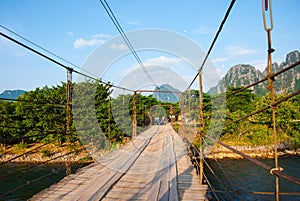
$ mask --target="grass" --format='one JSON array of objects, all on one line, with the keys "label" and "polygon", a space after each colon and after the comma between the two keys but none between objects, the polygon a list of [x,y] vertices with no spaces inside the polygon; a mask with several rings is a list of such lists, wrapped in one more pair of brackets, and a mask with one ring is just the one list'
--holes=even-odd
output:
[{"label": "grass", "polygon": [[52,150],[47,149],[43,149],[42,151],[41,149],[42,156],[45,157],[49,157],[53,155],[54,154],[50,151]]},{"label": "grass", "polygon": [[13,145],[13,149],[14,153],[19,154],[24,153],[28,147],[28,144],[25,142],[20,142],[20,143]]}]

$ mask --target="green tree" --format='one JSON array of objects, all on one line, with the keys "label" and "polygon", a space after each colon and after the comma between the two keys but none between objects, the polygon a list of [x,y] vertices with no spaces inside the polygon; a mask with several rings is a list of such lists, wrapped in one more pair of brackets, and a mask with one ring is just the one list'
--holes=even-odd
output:
[{"label": "green tree", "polygon": [[256,98],[256,96],[251,89],[246,89],[241,92],[235,94],[230,96],[229,95],[241,89],[241,87],[228,87],[227,91],[226,92],[226,105],[229,112],[242,111],[248,113],[254,110],[255,108],[254,102]]},{"label": "green tree", "polygon": [[[289,99],[277,105],[275,113],[276,115],[276,125],[279,136],[281,139],[281,141],[292,141],[296,146],[300,146],[300,126],[298,121],[296,121],[300,119],[300,110],[299,97],[294,97],[296,98]],[[260,113],[252,118],[253,121],[258,123],[267,125],[270,130],[270,136],[273,132],[272,127],[273,127],[272,118],[272,109],[270,108],[264,112]],[[261,98],[256,104],[256,108],[259,109],[266,107],[271,104],[271,98],[269,94]],[[279,94],[275,96],[275,101],[284,98],[289,94],[285,93],[283,94]]]},{"label": "green tree", "polygon": [[15,114],[15,110],[16,104],[15,102],[7,101],[0,101],[0,140],[1,140],[0,144],[8,144],[13,142],[10,139],[19,137],[20,130],[22,130],[22,128],[19,128],[17,123],[16,123],[18,120],[17,116]]},{"label": "green tree", "polygon": [[110,141],[122,141],[122,140],[124,136],[122,130],[120,130],[115,121],[112,112],[112,101],[110,96],[112,92],[111,86],[108,82],[108,84],[104,84],[98,83],[97,86],[95,97],[95,109],[97,120],[98,118],[99,125],[102,131]]},{"label": "green tree", "polygon": [[54,140],[61,142],[65,141],[65,120],[66,114],[65,107],[65,103],[66,95],[65,97],[66,86],[63,82],[62,85],[55,86],[51,88],[47,86],[41,88],[37,88],[33,91],[27,92],[18,98],[19,100],[16,104],[16,116],[18,116],[19,126],[25,129],[24,132],[25,136],[34,136],[29,138],[30,140],[34,142]]}]

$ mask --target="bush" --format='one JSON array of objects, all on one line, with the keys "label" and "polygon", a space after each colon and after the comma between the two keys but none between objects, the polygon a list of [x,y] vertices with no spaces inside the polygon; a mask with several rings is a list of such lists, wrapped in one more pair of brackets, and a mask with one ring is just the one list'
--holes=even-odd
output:
[{"label": "bush", "polygon": [[49,149],[45,149],[41,151],[43,157],[49,157],[53,155],[53,154]]},{"label": "bush", "polygon": [[28,144],[27,143],[22,141],[23,142],[18,143],[20,144],[16,144],[12,147],[14,147],[14,152],[18,154],[20,153],[24,153],[26,148],[28,147]]}]

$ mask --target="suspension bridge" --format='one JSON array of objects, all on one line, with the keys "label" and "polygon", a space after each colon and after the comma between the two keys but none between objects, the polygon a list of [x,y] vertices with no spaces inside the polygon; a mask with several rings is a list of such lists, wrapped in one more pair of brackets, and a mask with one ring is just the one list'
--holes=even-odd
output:
[{"label": "suspension bridge", "polygon": [[[205,139],[224,147],[270,173],[270,177],[275,177],[275,188],[273,192],[248,192],[240,190],[235,192],[228,191],[230,199],[235,200],[231,194],[251,193],[258,195],[273,195],[277,201],[281,195],[289,196],[293,199],[300,196],[300,192],[280,192],[279,185],[279,178],[285,179],[293,185],[300,185],[300,180],[284,172],[278,162],[278,136],[276,128],[276,109],[283,103],[299,95],[300,91],[295,91],[278,100],[274,98],[274,86],[275,78],[294,68],[299,67],[300,61],[296,62],[277,72],[272,72],[272,54],[274,50],[271,44],[271,32],[273,27],[272,12],[270,12],[270,28],[266,22],[266,16],[264,15],[264,27],[267,33],[268,43],[268,73],[266,77],[256,82],[243,87],[225,97],[232,96],[264,82],[268,82],[267,88],[270,92],[271,99],[268,105],[221,126],[227,127],[238,123],[257,114],[271,110],[271,115],[274,140],[274,166],[268,165],[232,147],[205,133],[203,106],[202,71],[208,57],[224,25],[235,2],[232,0],[230,5],[204,60],[195,76],[185,91],[181,93],[169,90],[163,91],[158,89],[153,91],[160,93],[176,93],[180,98],[180,118],[177,118],[178,132],[174,131],[174,116],[171,104],[169,112],[170,121],[161,123],[164,125],[155,125],[150,115],[151,123],[142,131],[137,129],[138,125],[137,98],[139,93],[149,91],[129,89],[100,80],[82,71],[78,71],[52,58],[58,56],[49,51],[45,54],[35,49],[31,45],[41,49],[41,47],[8,29],[0,26],[13,34],[26,40],[30,45],[25,44],[4,33],[0,32],[1,36],[66,69],[67,75],[65,105],[55,105],[65,110],[65,127],[63,131],[68,145],[72,143],[69,137],[72,132],[72,74],[75,73],[86,78],[113,88],[131,92],[132,120],[130,127],[132,137],[122,147],[104,154],[99,160],[82,168],[76,174],[70,174],[68,160],[66,164],[67,176],[58,182],[32,196],[29,200],[173,200],[219,200],[217,193],[222,192],[212,186],[204,171],[205,167],[215,175],[213,170],[206,161],[204,154],[205,149],[204,145]],[[155,80],[149,73],[115,17],[107,2],[100,0],[103,6],[139,65],[152,83],[156,86]],[[19,190],[28,185],[33,185],[37,181],[52,175],[47,174],[30,182],[27,182],[0,195],[0,199]],[[191,114],[191,101],[198,102],[198,117],[188,122],[183,118]],[[197,100],[191,94],[191,87],[198,77],[199,79],[199,96]],[[26,152],[8,159],[2,163],[12,162],[19,157],[23,157]],[[270,1],[266,0],[263,5],[263,12],[271,8]],[[37,103],[30,100],[21,100],[3,99],[3,101],[22,101],[26,103]],[[193,143],[195,139],[199,140],[199,148]],[[110,120],[108,128],[109,135],[112,126]],[[19,127],[9,127],[15,129],[24,129]],[[109,101],[109,114],[111,109],[111,105]],[[124,94],[123,96],[123,111],[124,109]],[[92,138],[90,144],[97,138]],[[72,63],[62,60],[76,67]],[[169,107],[170,103],[163,103]],[[14,141],[19,139],[5,139]],[[72,151],[62,156],[75,152]]]},{"label": "suspension bridge", "polygon": [[162,126],[153,126],[144,132],[120,149],[109,154],[98,163],[86,167],[76,174],[66,177],[60,182],[41,192],[34,196],[31,200],[113,200],[117,199],[122,200],[207,200],[206,192],[207,186],[199,183],[199,179],[194,168],[191,163],[186,151],[185,145],[180,136],[172,129],[170,124]]}]

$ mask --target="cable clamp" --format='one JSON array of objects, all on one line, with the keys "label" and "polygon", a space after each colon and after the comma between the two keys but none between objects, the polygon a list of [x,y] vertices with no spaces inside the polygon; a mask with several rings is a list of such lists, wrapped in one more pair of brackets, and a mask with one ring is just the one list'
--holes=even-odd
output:
[{"label": "cable clamp", "polygon": [[284,169],[281,167],[277,167],[279,168],[272,168],[269,170],[270,174],[274,175],[273,171],[278,171],[282,172]]},{"label": "cable clamp", "polygon": [[271,53],[275,52],[275,49],[273,48],[271,48],[267,50],[268,54],[273,54]]},{"label": "cable clamp", "polygon": [[276,109],[277,109],[277,105],[273,103],[272,102],[269,106],[271,107],[269,108]]}]

